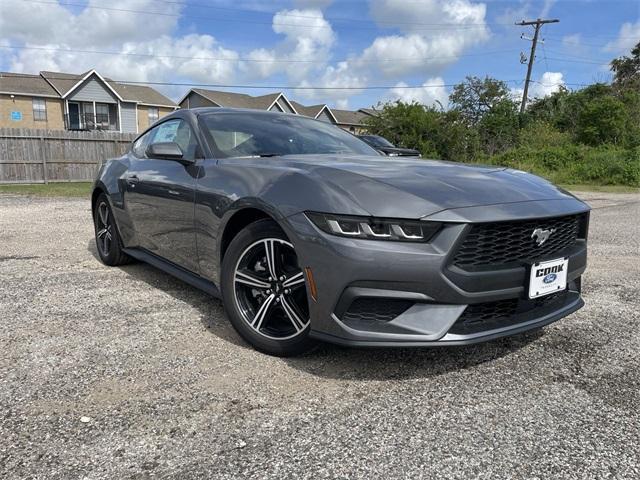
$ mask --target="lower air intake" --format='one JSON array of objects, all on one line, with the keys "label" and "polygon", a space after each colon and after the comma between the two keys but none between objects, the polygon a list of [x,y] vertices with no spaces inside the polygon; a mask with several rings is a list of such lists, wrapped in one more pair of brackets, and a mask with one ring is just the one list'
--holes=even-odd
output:
[{"label": "lower air intake", "polygon": [[409,309],[415,303],[411,301],[385,298],[373,298],[361,297],[353,301],[347,310],[342,316],[342,320],[346,322],[367,322],[371,323],[382,322],[389,322]]}]

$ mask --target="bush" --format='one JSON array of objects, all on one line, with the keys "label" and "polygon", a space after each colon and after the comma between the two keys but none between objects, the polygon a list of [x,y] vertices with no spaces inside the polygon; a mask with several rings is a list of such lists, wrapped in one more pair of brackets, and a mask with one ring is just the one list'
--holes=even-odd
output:
[{"label": "bush", "polygon": [[529,146],[522,146],[482,161],[495,165],[499,165],[526,171],[542,176],[556,183],[575,184],[621,185],[640,187],[640,147],[631,150],[607,145],[596,147],[569,144],[562,146],[552,146],[541,148],[533,148]]}]

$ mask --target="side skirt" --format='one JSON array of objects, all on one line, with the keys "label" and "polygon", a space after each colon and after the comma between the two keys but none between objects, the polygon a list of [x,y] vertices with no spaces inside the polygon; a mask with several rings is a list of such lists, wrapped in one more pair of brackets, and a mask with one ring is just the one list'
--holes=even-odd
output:
[{"label": "side skirt", "polygon": [[126,248],[122,250],[128,255],[140,261],[144,262],[189,284],[217,298],[221,298],[221,294],[217,286],[213,283],[199,276],[145,250],[140,249]]}]

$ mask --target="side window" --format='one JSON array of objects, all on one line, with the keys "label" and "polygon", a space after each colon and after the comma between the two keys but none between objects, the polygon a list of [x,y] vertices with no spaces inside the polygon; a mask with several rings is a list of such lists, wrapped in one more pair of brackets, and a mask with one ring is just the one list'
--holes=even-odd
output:
[{"label": "side window", "polygon": [[145,152],[153,131],[150,131],[135,141],[132,148],[132,151],[135,156],[139,158],[145,158]]},{"label": "side window", "polygon": [[153,136],[149,144],[169,142],[174,142],[178,144],[182,150],[185,159],[195,160],[198,143],[189,124],[183,120],[179,119],[175,119],[164,122],[149,132]]}]

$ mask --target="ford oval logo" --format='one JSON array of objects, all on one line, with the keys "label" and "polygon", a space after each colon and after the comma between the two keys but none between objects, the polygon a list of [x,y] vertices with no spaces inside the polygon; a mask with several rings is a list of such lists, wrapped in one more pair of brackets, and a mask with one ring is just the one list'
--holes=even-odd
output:
[{"label": "ford oval logo", "polygon": [[544,277],[543,281],[545,284],[549,284],[555,281],[557,277],[558,276],[554,273],[550,273]]}]

